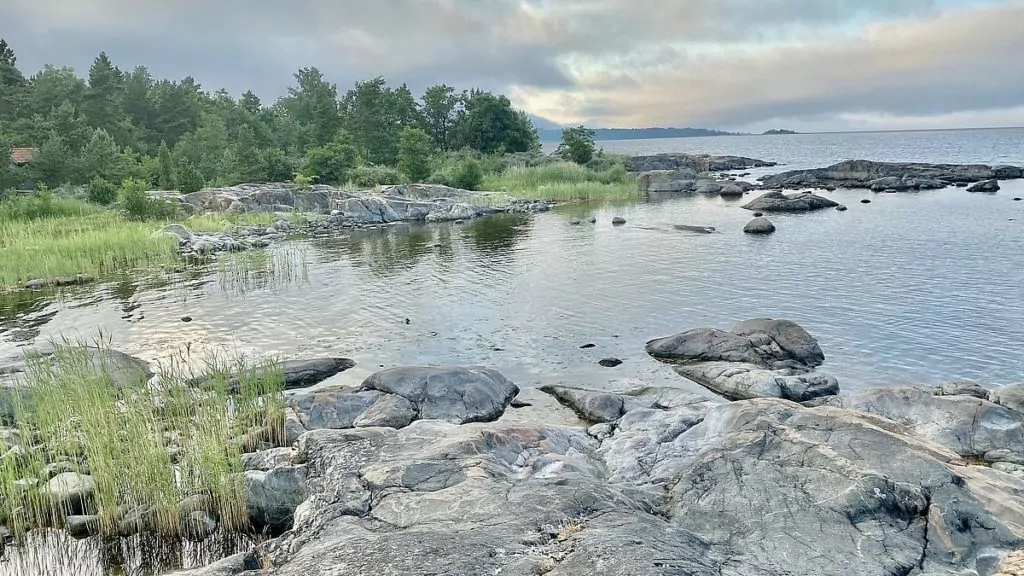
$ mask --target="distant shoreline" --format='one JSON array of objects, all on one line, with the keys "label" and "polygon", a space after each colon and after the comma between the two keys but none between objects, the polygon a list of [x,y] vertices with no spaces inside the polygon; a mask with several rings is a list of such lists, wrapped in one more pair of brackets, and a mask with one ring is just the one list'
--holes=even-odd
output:
[{"label": "distant shoreline", "polygon": [[[798,136],[832,134],[874,134],[897,133],[930,132],[994,131],[1005,130],[1023,130],[1024,126],[1003,126],[1001,127],[946,128],[887,130],[857,130],[835,131],[805,132],[798,132],[794,134],[775,134],[785,136]],[[702,138],[720,136],[763,136],[763,133],[743,133],[735,132],[713,131],[717,133],[705,134],[696,134],[681,136],[637,136],[629,138],[605,137],[599,137],[595,134],[595,141],[617,141],[690,138]],[[538,131],[539,138],[542,143],[557,143],[560,139],[560,130],[547,129]]]}]

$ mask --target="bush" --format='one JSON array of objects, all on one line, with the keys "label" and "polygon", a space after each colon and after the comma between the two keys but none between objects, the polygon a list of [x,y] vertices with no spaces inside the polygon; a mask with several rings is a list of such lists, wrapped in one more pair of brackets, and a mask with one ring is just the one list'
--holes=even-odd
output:
[{"label": "bush", "polygon": [[479,161],[473,158],[467,158],[458,164],[452,176],[450,185],[457,188],[468,190],[477,190],[482,186],[484,176]]},{"label": "bush", "polygon": [[351,171],[356,167],[358,156],[358,151],[353,145],[340,141],[329,142],[325,146],[310,148],[307,152],[302,171],[307,176],[317,178],[320,183],[339,185],[349,180]]},{"label": "bush", "polygon": [[88,198],[91,202],[102,205],[108,205],[116,201],[118,195],[117,186],[101,177],[95,177],[89,185],[88,194]]},{"label": "bush", "polygon": [[369,188],[381,185],[392,185],[401,184],[403,180],[402,174],[398,171],[392,168],[384,166],[367,165],[357,167],[350,172],[350,181],[356,186],[362,188]]},{"label": "bush", "polygon": [[264,176],[267,182],[283,182],[287,181],[292,177],[295,167],[283,149],[274,148],[263,151],[263,157],[265,173]]},{"label": "bush", "polygon": [[188,160],[183,158],[179,163],[176,175],[179,191],[184,194],[187,194],[199,191],[205,186],[205,181],[202,175]]},{"label": "bush", "polygon": [[25,221],[86,215],[98,212],[100,209],[81,200],[54,194],[41,185],[42,189],[36,192],[25,194],[16,193],[4,198],[0,202],[0,222]]},{"label": "bush", "polygon": [[398,168],[413,182],[421,182],[430,175],[430,137],[426,132],[419,128],[406,127],[401,134],[398,147]]},{"label": "bush", "polygon": [[165,200],[158,198],[152,198],[146,193],[148,186],[145,182],[132,178],[124,180],[119,191],[119,200],[121,208],[125,211],[127,217],[132,220],[169,219],[177,216],[177,207]]}]

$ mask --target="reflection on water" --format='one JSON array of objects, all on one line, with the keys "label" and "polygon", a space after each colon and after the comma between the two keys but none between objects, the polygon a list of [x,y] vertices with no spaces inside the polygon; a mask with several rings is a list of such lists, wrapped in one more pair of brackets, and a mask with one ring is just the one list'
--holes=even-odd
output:
[{"label": "reflection on water", "polygon": [[0,559],[0,576],[153,576],[173,571],[204,566],[227,556],[252,550],[258,542],[249,536],[219,532],[201,543],[197,543],[146,534],[125,538],[103,539],[98,537],[76,540],[62,531],[46,530],[30,533],[22,546],[9,545]]}]

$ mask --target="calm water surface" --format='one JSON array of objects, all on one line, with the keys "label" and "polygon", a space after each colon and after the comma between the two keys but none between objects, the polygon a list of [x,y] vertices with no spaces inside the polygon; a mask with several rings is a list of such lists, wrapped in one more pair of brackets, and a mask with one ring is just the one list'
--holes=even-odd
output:
[{"label": "calm water surface", "polygon": [[[481,364],[500,369],[523,387],[556,382],[615,390],[640,384],[680,384],[680,377],[644,354],[644,341],[703,325],[727,328],[740,320],[763,316],[795,319],[818,338],[827,356],[826,366],[846,388],[971,378],[990,386],[1024,379],[1024,203],[1011,200],[1024,194],[1024,182],[1006,182],[998,195],[977,195],[958,189],[902,194],[839,190],[829,195],[851,209],[772,217],[779,231],[770,237],[747,237],[740,230],[752,216],[735,200],[689,197],[658,202],[568,207],[536,216],[504,217],[458,225],[405,225],[356,233],[341,239],[294,242],[280,249],[306,262],[304,273],[264,286],[245,286],[211,268],[166,282],[130,280],[58,295],[22,295],[17,303],[9,298],[0,312],[0,358],[28,341],[64,334],[90,336],[103,329],[118,348],[155,361],[187,348],[285,356],[338,355],[356,358],[359,367],[331,381],[352,384],[381,366],[424,363]],[[795,167],[823,166],[845,158],[1024,164],[1024,130],[708,138],[600,143],[608,150],[633,153],[676,151],[738,154],[780,161]],[[703,235],[672,230],[672,224],[712,225],[719,233]],[[626,362],[616,369],[600,368],[596,361],[612,355]],[[570,226],[570,219],[592,217],[598,223]],[[613,228],[611,217],[624,216],[629,224]]]}]

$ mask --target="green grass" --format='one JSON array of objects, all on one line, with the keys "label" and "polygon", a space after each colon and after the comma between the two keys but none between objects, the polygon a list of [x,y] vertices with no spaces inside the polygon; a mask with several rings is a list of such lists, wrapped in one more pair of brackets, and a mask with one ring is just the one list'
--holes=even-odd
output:
[{"label": "green grass", "polygon": [[308,281],[309,257],[305,247],[292,242],[262,250],[255,250],[221,255],[216,261],[218,276],[222,289],[226,292],[238,295],[253,291],[290,285],[297,283],[301,284]]},{"label": "green grass", "polygon": [[[279,440],[283,435],[283,376],[272,362],[256,366],[241,359],[231,362],[215,359],[208,363],[213,376],[200,391],[183,384],[190,374],[183,359],[162,367],[158,385],[148,387],[141,377],[119,388],[106,371],[97,369],[83,348],[65,342],[57,344],[52,358],[31,360],[23,395],[15,403],[15,417],[21,437],[14,450],[21,456],[0,458],[0,518],[18,537],[40,526],[62,526],[69,509],[56,506],[32,479],[45,478],[46,463],[65,462],[76,472],[89,474],[97,486],[87,512],[99,514],[101,535],[113,536],[121,532],[127,510],[146,508],[144,530],[172,536],[180,532],[179,503],[187,497],[203,496],[210,511],[219,515],[221,527],[232,532],[248,527],[241,459],[242,434],[254,427],[271,430],[262,436]],[[229,393],[229,372],[240,373],[236,394]]]},{"label": "green grass", "polygon": [[0,202],[0,227],[15,222],[92,215],[104,211],[101,207],[82,200],[66,196],[56,195],[48,192],[25,194],[13,193]]},{"label": "green grass", "polygon": [[41,219],[0,221],[0,288],[18,285],[32,279],[43,279],[80,274],[91,276],[100,276],[124,270],[169,266],[177,262],[177,243],[173,238],[153,235],[162,224],[128,221],[116,213],[104,211],[87,215],[55,216]]},{"label": "green grass", "polygon": [[180,223],[194,232],[206,233],[221,232],[225,231],[223,223],[226,222],[233,226],[261,227],[265,228],[270,226],[275,220],[282,219],[289,221],[293,226],[301,226],[308,223],[308,216],[301,213],[280,214],[276,213],[206,213],[199,215],[191,216]]},{"label": "green grass", "polygon": [[483,189],[507,193],[514,196],[557,201],[582,201],[640,197],[640,192],[637,183],[621,166],[613,167],[603,171],[597,171],[569,162],[558,162],[539,166],[512,166],[497,174],[485,175]]}]

